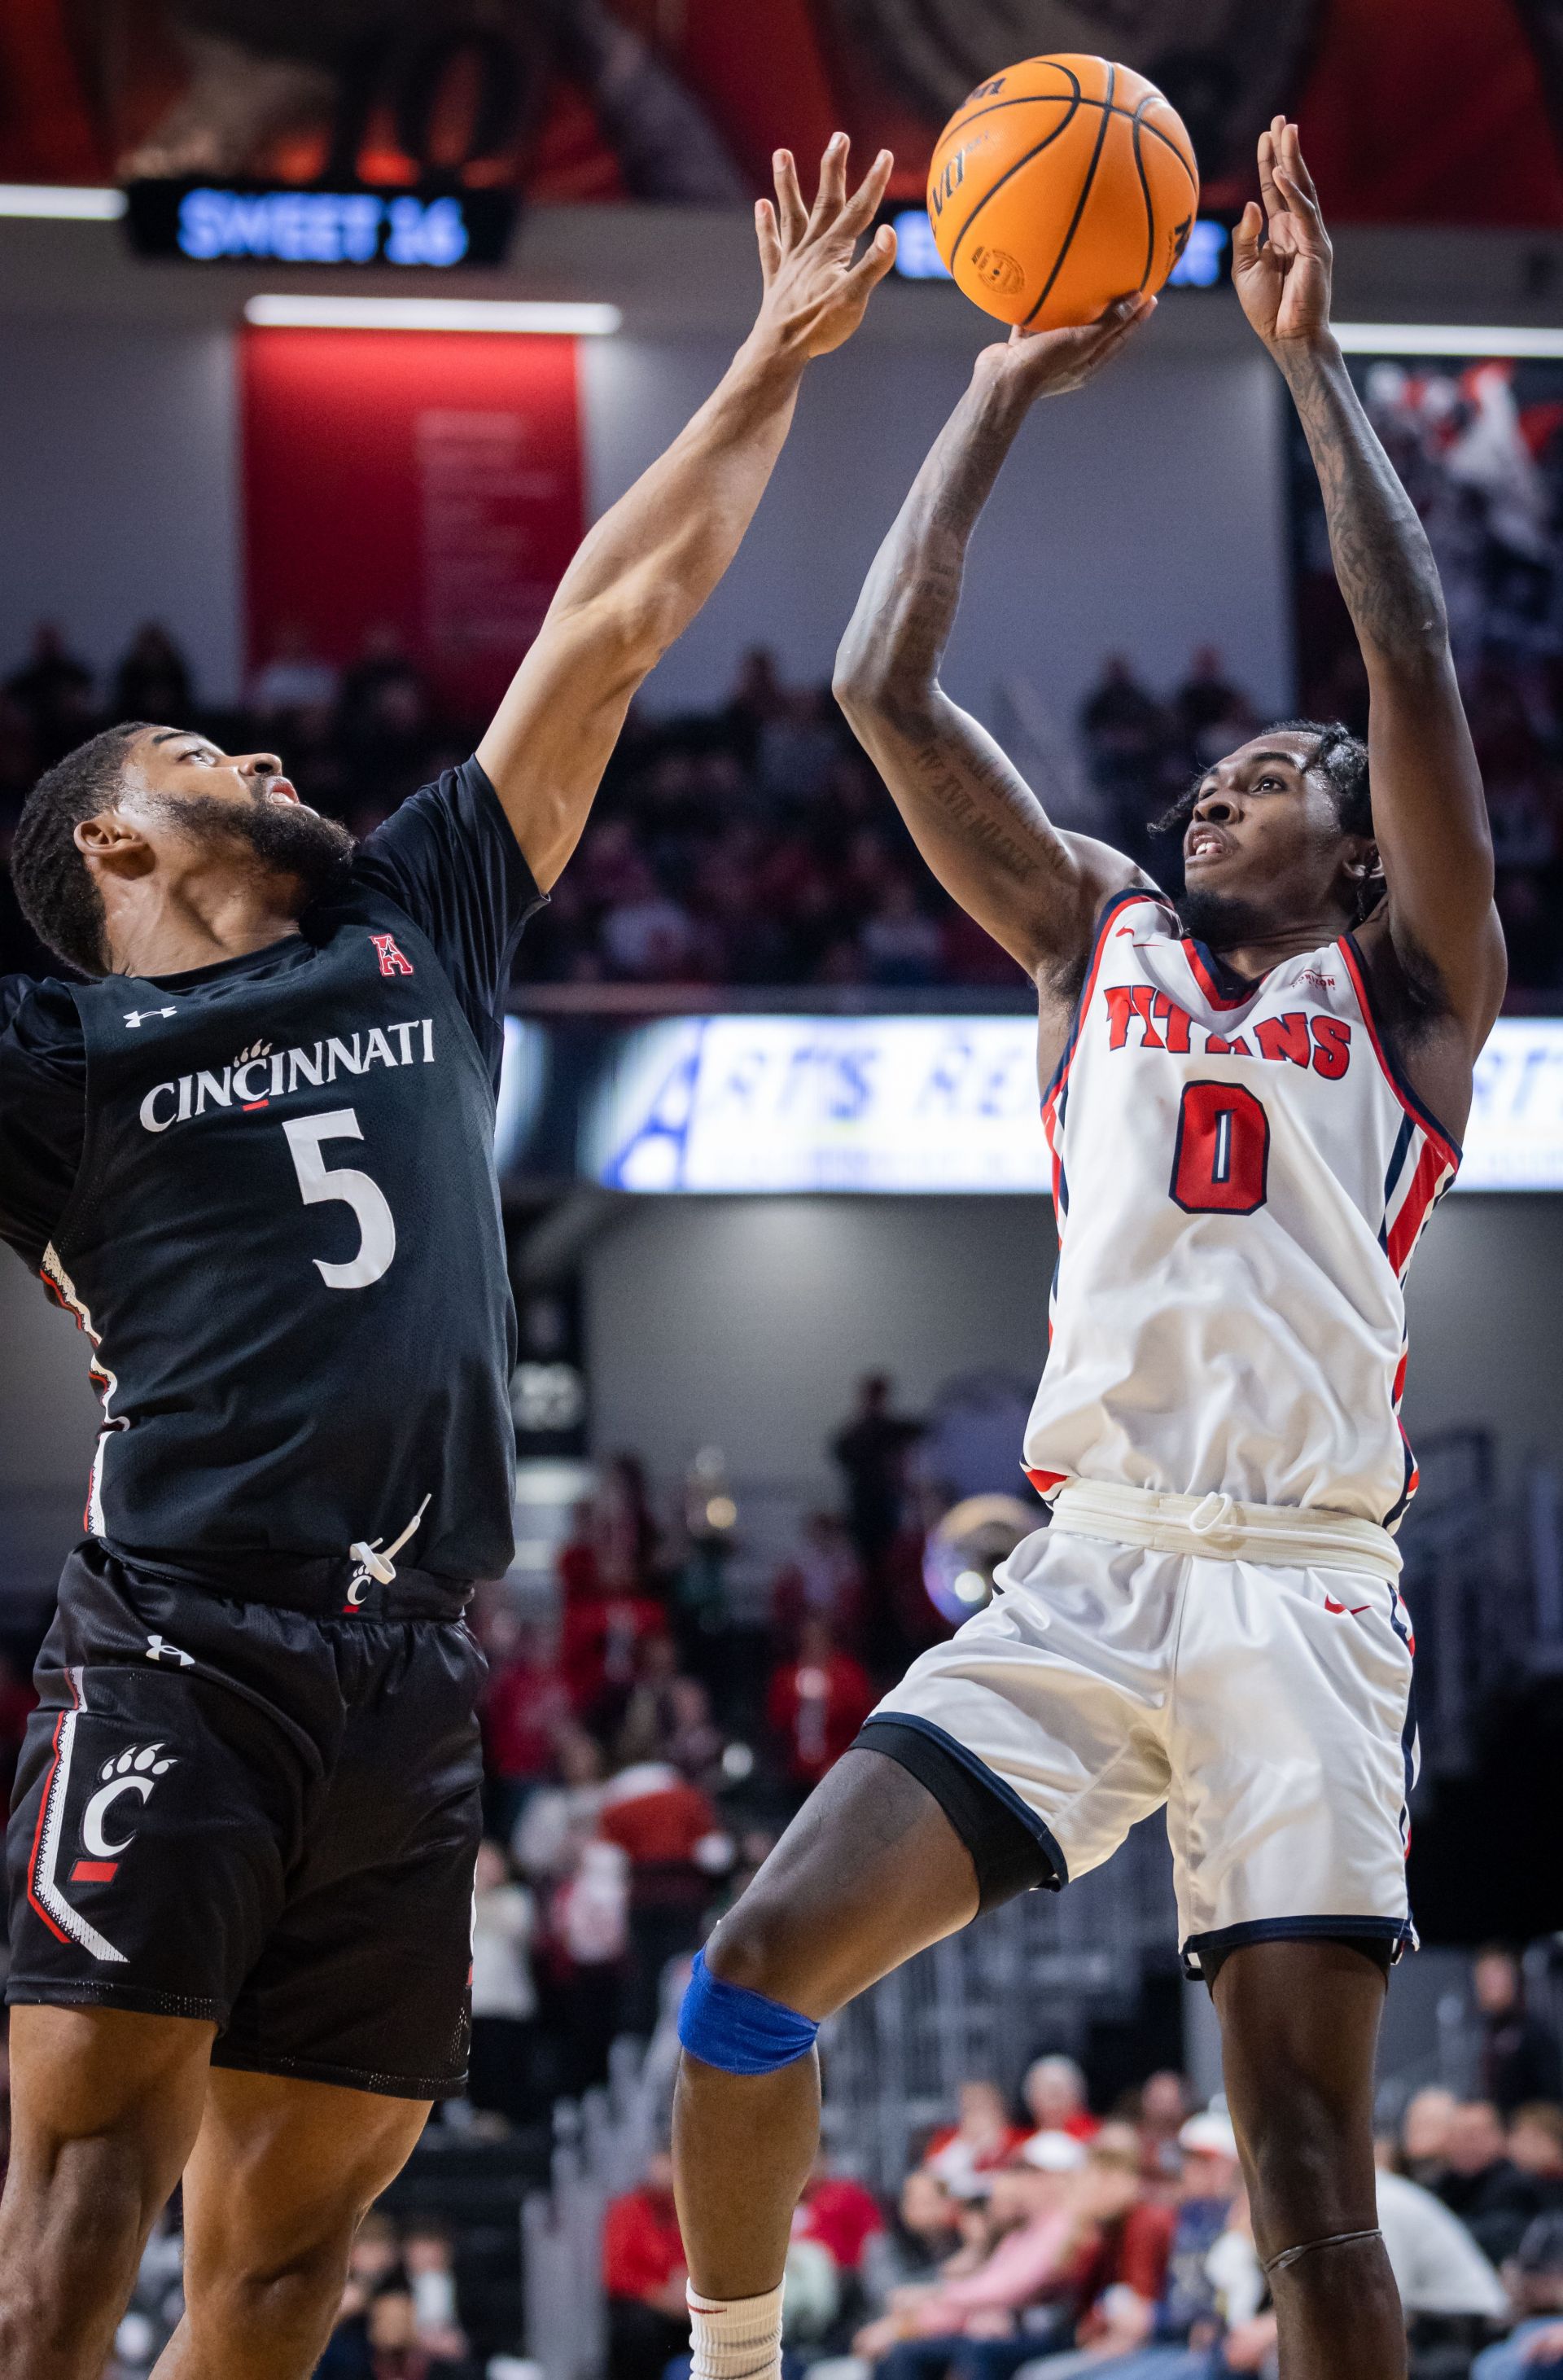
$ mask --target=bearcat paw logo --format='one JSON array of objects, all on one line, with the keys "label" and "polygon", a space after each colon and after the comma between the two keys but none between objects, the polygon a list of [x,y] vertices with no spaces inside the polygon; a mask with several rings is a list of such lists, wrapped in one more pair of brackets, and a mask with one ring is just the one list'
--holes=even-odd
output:
[{"label": "bearcat paw logo", "polygon": [[101,1768],[100,1775],[104,1781],[130,1774],[163,1776],[175,1763],[175,1756],[159,1759],[158,1755],[163,1750],[162,1742],[158,1742],[142,1748],[132,1746],[115,1759],[111,1757]]},{"label": "bearcat paw logo", "polygon": [[258,1040],[238,1053],[233,1062],[236,1067],[271,1055],[273,1047],[269,1040]]}]

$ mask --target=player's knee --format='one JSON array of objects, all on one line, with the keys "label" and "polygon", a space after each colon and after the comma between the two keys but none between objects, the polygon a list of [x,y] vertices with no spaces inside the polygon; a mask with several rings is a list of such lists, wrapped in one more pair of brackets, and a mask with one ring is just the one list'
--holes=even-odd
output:
[{"label": "player's knee", "polygon": [[148,2178],[130,2143],[115,2136],[74,2141],[56,2150],[52,2171],[14,2192],[0,2222],[0,2373],[30,2368],[22,2358],[65,2357],[101,2328],[106,2307],[116,2313],[130,2288],[150,2219]]},{"label": "player's knee", "polygon": [[759,2075],[794,2064],[812,2051],[818,2025],[793,2004],[798,1985],[799,1930],[782,1899],[760,1890],[744,1897],[698,1957],[680,2011],[679,2034],[684,2049],[706,2065],[732,2074]]},{"label": "player's knee", "polygon": [[704,1950],[705,1964],[712,1978],[723,1984],[784,2002],[790,1992],[796,1992],[806,1973],[808,1929],[782,1894],[767,1888],[763,1883],[749,1889],[718,1925]]},{"label": "player's knee", "polygon": [[328,2329],[339,2304],[347,2271],[354,2226],[350,2221],[268,2254],[263,2244],[236,2237],[227,2252],[204,2257],[186,2274],[186,2298],[194,2330],[237,2338],[262,2336],[293,2338]]},{"label": "player's knee", "polygon": [[1354,2128],[1325,2096],[1304,2086],[1277,2088],[1261,2112],[1245,2122],[1245,2135],[1252,2174],[1253,2212],[1256,2228],[1266,2240],[1284,2239],[1286,2244],[1348,2228],[1362,2212],[1351,2204],[1350,2180],[1358,2163]]}]

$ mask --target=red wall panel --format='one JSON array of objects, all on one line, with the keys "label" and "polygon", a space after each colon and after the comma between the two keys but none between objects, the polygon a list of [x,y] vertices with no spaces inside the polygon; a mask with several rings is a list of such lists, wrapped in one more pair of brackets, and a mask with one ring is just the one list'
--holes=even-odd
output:
[{"label": "red wall panel", "polygon": [[481,334],[249,330],[241,339],[248,628],[251,662],[267,653],[280,625],[302,621],[321,652],[338,662],[351,658],[369,627],[393,623],[450,701],[479,710],[496,699],[533,636],[584,528],[584,486],[575,341]]}]

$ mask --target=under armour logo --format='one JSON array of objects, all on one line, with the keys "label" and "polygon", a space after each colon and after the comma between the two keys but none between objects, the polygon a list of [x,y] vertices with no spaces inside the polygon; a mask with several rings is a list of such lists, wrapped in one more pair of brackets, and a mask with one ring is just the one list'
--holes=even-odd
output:
[{"label": "under armour logo", "polygon": [[387,933],[374,933],[370,937],[379,957],[381,975],[387,978],[394,976],[412,977],[415,969],[400,951],[394,937]]},{"label": "under armour logo", "polygon": [[154,1011],[125,1013],[124,1021],[127,1026],[133,1029],[138,1028],[146,1021],[173,1016],[178,1014],[175,1006],[166,1006]]},{"label": "under armour logo", "polygon": [[160,1633],[149,1633],[145,1658],[155,1663],[166,1658],[180,1667],[194,1666],[194,1658],[186,1651],[170,1643]]}]

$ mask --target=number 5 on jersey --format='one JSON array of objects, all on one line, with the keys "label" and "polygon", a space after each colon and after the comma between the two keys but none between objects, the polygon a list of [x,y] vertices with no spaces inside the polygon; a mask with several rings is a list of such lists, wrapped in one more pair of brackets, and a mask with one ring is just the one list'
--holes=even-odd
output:
[{"label": "number 5 on jersey", "polygon": [[1266,1202],[1270,1131],[1267,1114],[1259,1098],[1241,1085],[1206,1079],[1188,1083],[1181,1096],[1169,1191],[1170,1197],[1184,1211],[1251,1215]]},{"label": "number 5 on jersey", "polygon": [[394,1261],[396,1241],[394,1217],[383,1193],[370,1176],[360,1171],[325,1165],[321,1144],[332,1139],[361,1140],[363,1136],[354,1110],[347,1108],[285,1121],[284,1128],[305,1205],[339,1200],[350,1207],[359,1221],[359,1250],[347,1263],[313,1259],[326,1287],[339,1291],[364,1288],[382,1279]]}]

